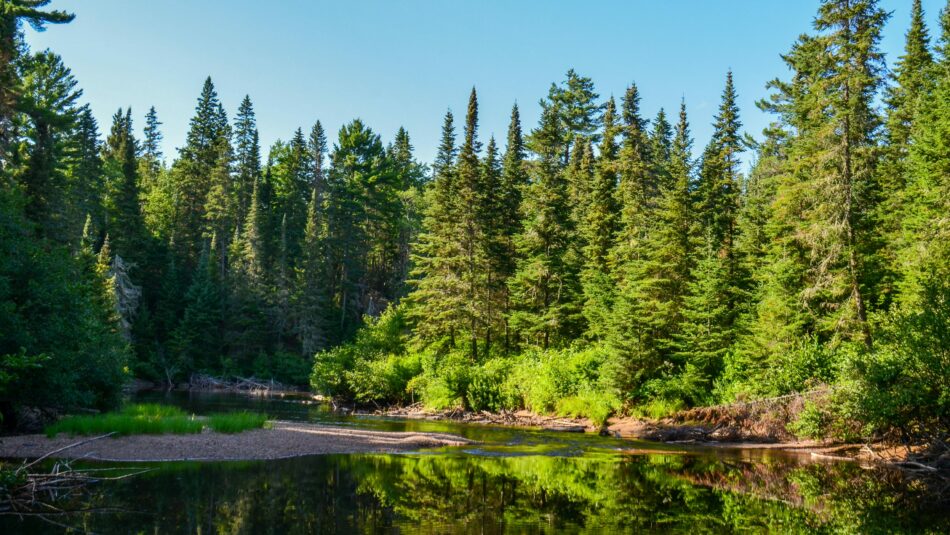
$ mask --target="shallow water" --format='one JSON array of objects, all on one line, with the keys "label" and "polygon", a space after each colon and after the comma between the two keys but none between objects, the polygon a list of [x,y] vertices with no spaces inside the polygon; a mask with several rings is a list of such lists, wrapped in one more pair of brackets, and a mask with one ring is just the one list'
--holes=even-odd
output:
[{"label": "shallow water", "polygon": [[[261,411],[279,419],[321,422],[372,429],[450,432],[479,441],[478,445],[401,454],[315,456],[281,461],[247,462],[135,464],[153,470],[121,481],[99,483],[80,499],[63,505],[73,509],[109,509],[55,518],[58,522],[101,533],[308,533],[319,532],[364,533],[386,532],[411,533],[737,532],[815,533],[950,532],[950,505],[937,499],[930,487],[894,471],[863,469],[854,463],[816,463],[808,456],[772,452],[673,447],[586,435],[452,423],[341,416],[320,405],[297,400],[257,399],[228,395],[175,393],[142,395],[139,400],[171,402],[198,414],[245,409]],[[62,532],[62,528],[34,519],[0,518],[0,533]],[[98,462],[95,467],[117,466]]]}]

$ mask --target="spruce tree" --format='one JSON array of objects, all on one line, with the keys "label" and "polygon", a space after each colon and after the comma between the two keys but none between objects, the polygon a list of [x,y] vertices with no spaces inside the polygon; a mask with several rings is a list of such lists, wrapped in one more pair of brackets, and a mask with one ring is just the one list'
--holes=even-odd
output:
[{"label": "spruce tree", "polygon": [[618,154],[616,139],[618,128],[616,121],[616,103],[611,97],[607,102],[603,118],[603,131],[589,196],[589,201],[580,224],[579,232],[583,238],[584,246],[583,252],[584,264],[581,274],[581,281],[584,294],[583,312],[587,323],[587,337],[602,341],[607,335],[615,288],[611,275],[609,258],[618,223],[618,207],[616,198]]},{"label": "spruce tree", "polygon": [[771,109],[780,113],[784,123],[796,133],[788,147],[787,177],[779,186],[775,196],[782,199],[782,210],[776,210],[773,217],[783,217],[788,224],[786,239],[804,252],[804,278],[796,290],[813,319],[817,333],[823,338],[856,339],[871,345],[871,334],[868,322],[868,296],[875,295],[878,284],[868,266],[877,243],[873,221],[878,153],[877,134],[880,122],[874,107],[874,99],[882,85],[883,56],[878,47],[882,27],[888,16],[873,0],[824,0],[814,23],[817,35],[801,37],[784,59],[795,74],[791,82],[774,81],[769,85],[777,92],[772,96]]},{"label": "spruce tree", "polygon": [[523,231],[516,238],[518,257],[517,271],[509,280],[513,310],[510,319],[512,326],[527,343],[545,348],[565,343],[578,333],[581,321],[579,298],[578,275],[567,261],[574,230],[569,213],[567,182],[564,175],[563,158],[564,131],[558,104],[544,103],[540,125],[531,133],[531,149],[538,157],[532,171],[533,175],[525,193],[522,209],[524,221]]},{"label": "spruce tree", "polygon": [[653,219],[659,191],[649,153],[648,137],[645,133],[646,121],[641,118],[639,108],[639,95],[635,85],[631,85],[625,93],[622,108],[622,144],[618,159],[620,174],[618,197],[620,212],[617,238],[610,257],[613,274],[617,282],[617,291],[612,312],[608,339],[614,351],[613,359],[608,366],[608,374],[613,387],[622,398],[629,399],[636,396],[638,387],[657,373],[662,362],[666,319],[665,303],[657,299],[662,281],[656,278],[654,260],[650,254],[650,240],[654,225]]},{"label": "spruce tree", "polygon": [[[528,182],[525,160],[525,149],[518,105],[513,104],[506,140],[506,148],[502,163],[498,219],[500,225],[502,253],[499,257],[496,267],[501,278],[506,280],[515,272],[516,266],[517,250],[515,240],[522,230],[521,208],[523,192]],[[511,308],[510,288],[505,284],[502,289],[503,295],[504,335],[504,348],[506,352],[511,350],[516,341],[512,335],[508,319]]]},{"label": "spruce tree", "polygon": [[205,224],[205,208],[210,185],[209,178],[217,165],[222,138],[230,138],[230,127],[210,77],[205,80],[194,115],[191,120],[186,138],[185,146],[180,149],[180,154],[172,169],[177,218],[174,231],[176,238],[176,244],[192,264],[196,262],[202,247]]},{"label": "spruce tree", "polygon": [[562,156],[564,165],[568,163],[572,150],[573,144],[576,138],[589,139],[593,142],[597,142],[597,133],[601,120],[602,106],[596,102],[599,96],[594,90],[594,85],[590,78],[578,75],[574,70],[570,68],[562,85],[552,84],[548,97],[548,105],[558,109],[563,148]]},{"label": "spruce tree", "polygon": [[414,289],[409,297],[416,338],[427,343],[445,342],[449,346],[455,346],[456,337],[464,327],[461,314],[464,293],[461,281],[457,276],[463,255],[457,236],[457,184],[456,161],[458,150],[456,146],[453,115],[449,110],[444,119],[440,144],[433,165],[433,179],[426,193],[426,208],[418,243],[414,248],[411,276]]},{"label": "spruce tree", "polygon": [[250,97],[246,95],[239,106],[234,125],[235,188],[238,205],[237,220],[240,224],[245,221],[251,200],[252,191],[256,182],[259,180],[261,171],[260,149],[255,115]]},{"label": "spruce tree", "polygon": [[883,272],[879,299],[885,307],[891,301],[896,277],[899,270],[896,245],[900,240],[901,219],[904,215],[902,204],[908,200],[905,192],[907,169],[906,163],[910,150],[912,128],[922,103],[932,100],[923,100],[934,84],[934,60],[930,51],[929,34],[924,22],[924,15],[920,0],[914,0],[912,5],[911,24],[906,34],[904,53],[897,61],[890,76],[893,83],[885,91],[886,118],[883,157],[878,171],[880,192],[875,225],[879,227],[882,238],[886,240],[881,251],[883,258],[879,267]]},{"label": "spruce tree", "polygon": [[328,341],[327,330],[327,301],[325,278],[325,253],[323,249],[324,228],[318,201],[317,189],[313,189],[307,212],[307,222],[303,240],[301,259],[296,270],[296,293],[294,301],[296,330],[300,339],[302,355],[310,357],[327,346]]},{"label": "spruce tree", "polygon": [[137,152],[138,144],[134,137],[131,113],[131,108],[123,112],[120,108],[114,116],[110,134],[106,140],[103,157],[107,171],[110,175],[109,196],[109,216],[108,229],[113,237],[115,252],[124,259],[139,262],[145,261],[148,239],[141,211],[140,201]]}]

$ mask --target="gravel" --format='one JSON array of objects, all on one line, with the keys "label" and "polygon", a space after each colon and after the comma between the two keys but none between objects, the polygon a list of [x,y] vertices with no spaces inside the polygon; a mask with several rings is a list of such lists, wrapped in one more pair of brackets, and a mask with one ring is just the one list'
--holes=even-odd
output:
[{"label": "gravel", "polygon": [[[310,455],[345,453],[377,453],[410,451],[426,448],[467,445],[472,442],[456,435],[429,433],[371,431],[293,422],[275,421],[270,429],[253,430],[235,434],[224,434],[207,431],[199,434],[181,435],[140,435],[99,439],[56,453],[53,457],[62,458],[119,461],[250,460],[267,460]],[[51,439],[42,434],[0,437],[0,458],[34,458],[81,441],[89,437],[71,437],[62,435]]]}]

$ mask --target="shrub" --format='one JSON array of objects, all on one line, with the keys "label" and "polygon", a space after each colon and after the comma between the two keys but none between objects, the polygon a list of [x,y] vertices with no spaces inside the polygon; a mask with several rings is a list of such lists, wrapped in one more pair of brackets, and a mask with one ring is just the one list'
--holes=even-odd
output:
[{"label": "shrub", "polygon": [[395,356],[391,355],[383,357],[378,360],[357,360],[353,370],[345,372],[345,377],[353,396],[356,401],[364,403],[375,401],[391,402],[395,403],[404,402],[409,394],[409,381],[422,372],[421,356],[415,354]]},{"label": "shrub", "polygon": [[[319,353],[315,356],[310,381],[312,388],[319,393],[346,399],[355,399],[359,389],[360,401],[385,400],[393,393],[393,389],[386,386],[397,378],[393,377],[381,381],[368,375],[386,365],[370,364],[375,361],[385,360],[392,356],[404,356],[406,351],[404,337],[406,328],[405,313],[402,306],[395,306],[388,309],[376,319],[366,318],[366,325],[357,332],[353,341]],[[392,370],[398,376],[405,374],[405,370]],[[386,394],[381,397],[375,397],[375,393]],[[357,384],[352,384],[350,380],[355,380]]]},{"label": "shrub", "polygon": [[586,417],[596,426],[604,426],[608,418],[612,413],[619,409],[621,404],[618,398],[608,393],[591,391],[587,390],[577,395],[566,397],[558,401],[556,413],[560,415],[570,417]]}]

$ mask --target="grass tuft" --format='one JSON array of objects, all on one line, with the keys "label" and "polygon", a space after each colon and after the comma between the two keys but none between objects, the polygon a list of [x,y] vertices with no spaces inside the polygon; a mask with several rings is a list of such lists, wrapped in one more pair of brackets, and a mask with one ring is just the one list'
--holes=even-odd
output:
[{"label": "grass tuft", "polygon": [[215,431],[223,433],[237,433],[245,430],[266,427],[267,415],[244,412],[213,415],[205,419],[189,415],[177,407],[158,404],[137,404],[127,406],[115,413],[72,416],[64,418],[46,427],[45,434],[51,438],[61,433],[73,435],[95,435],[113,432],[118,436],[142,434],[187,434],[200,433],[206,425]]},{"label": "grass tuft", "polygon": [[221,433],[238,433],[247,430],[264,428],[267,424],[267,416],[259,413],[241,412],[233,412],[231,413],[225,413],[213,414],[209,416],[207,421],[208,425],[213,431]]}]

